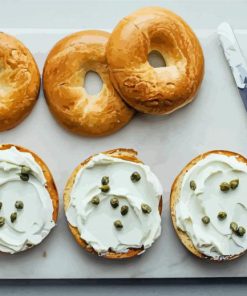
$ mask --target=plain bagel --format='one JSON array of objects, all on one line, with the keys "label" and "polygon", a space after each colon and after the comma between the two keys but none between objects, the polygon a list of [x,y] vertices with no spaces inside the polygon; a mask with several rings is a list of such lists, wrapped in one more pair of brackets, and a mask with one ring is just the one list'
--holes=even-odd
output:
[{"label": "plain bagel", "polygon": [[1,32],[0,33],[0,131],[4,131],[12,128],[19,124],[31,111],[38,97],[40,85],[40,76],[38,68],[32,55],[28,49],[19,41],[14,37]]},{"label": "plain bagel", "polygon": [[[71,131],[82,135],[95,136],[100,136],[110,134],[118,130],[128,123],[135,112],[127,106],[115,90],[110,80],[108,67],[105,54],[106,45],[110,34],[106,32],[94,30],[88,30],[75,33],[64,38],[57,43],[48,55],[43,72],[43,86],[46,99],[49,106],[56,119],[64,126]],[[99,94],[95,96],[87,94],[84,87],[84,80],[85,76],[88,71],[93,71],[100,75],[103,82],[103,86]]]},{"label": "plain bagel", "polygon": [[[131,106],[137,110],[145,113],[156,114],[168,114],[192,101],[201,83],[204,72],[204,61],[202,49],[197,38],[191,29],[179,16],[168,10],[157,7],[148,7],[139,10],[121,20],[112,33],[107,46],[107,59],[109,64],[111,77],[113,84],[124,100]],[[153,68],[148,61],[148,54],[153,51],[158,51],[163,57],[167,67]]]}]

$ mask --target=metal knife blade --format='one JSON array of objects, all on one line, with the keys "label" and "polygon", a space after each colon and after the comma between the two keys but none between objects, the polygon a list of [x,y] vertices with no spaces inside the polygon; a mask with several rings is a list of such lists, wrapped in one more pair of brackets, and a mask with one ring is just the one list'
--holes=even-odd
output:
[{"label": "metal knife blade", "polygon": [[245,60],[242,54],[237,40],[231,27],[228,23],[224,22],[219,25],[217,30],[220,41],[227,61],[230,67],[240,94],[244,104],[246,110],[247,112],[247,65]]}]

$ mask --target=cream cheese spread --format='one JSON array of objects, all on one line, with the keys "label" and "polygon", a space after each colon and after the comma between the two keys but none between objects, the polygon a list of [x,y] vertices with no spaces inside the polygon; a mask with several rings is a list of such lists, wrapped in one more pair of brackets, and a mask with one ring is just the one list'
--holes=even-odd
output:
[{"label": "cream cheese spread", "polygon": [[[109,250],[121,253],[128,252],[129,248],[149,248],[159,236],[161,232],[161,219],[158,208],[160,199],[162,194],[162,188],[157,178],[148,166],[138,163],[127,161],[101,154],[95,156],[82,168],[78,172],[70,194],[70,203],[66,213],[67,218],[70,224],[78,229],[80,235],[99,255],[103,255]],[[107,192],[101,192],[101,180],[103,176],[109,177],[109,184],[110,190]],[[131,177],[133,172],[138,172],[141,178],[138,182],[132,182]],[[151,208],[151,212],[148,214],[143,213],[142,208],[142,204],[146,204]],[[117,198],[119,205],[115,208],[112,207],[110,202],[112,198]],[[120,220],[123,226],[120,230],[113,225],[115,220]],[[125,216],[121,215],[121,206],[127,206],[129,210]],[[96,195],[101,202],[97,205],[92,204],[92,200]]]},{"label": "cream cheese spread", "polygon": [[[179,200],[176,205],[176,219],[177,227],[183,231],[185,231],[192,241],[196,249],[205,255],[219,260],[222,256],[232,256],[240,254],[247,249],[247,235],[239,236],[230,228],[230,224],[234,221],[237,225],[247,229],[247,165],[239,160],[234,156],[228,156],[215,153],[211,153],[197,163],[184,175],[181,188]],[[220,185],[224,182],[230,183],[232,180],[239,180],[239,185],[233,190],[222,191]],[[217,217],[221,211],[227,214],[226,218],[222,220]],[[210,223],[204,224],[201,219],[206,216],[210,219]],[[195,190],[191,189],[190,182],[195,181],[196,186]]]},{"label": "cream cheese spread", "polygon": [[[0,150],[0,200],[1,204],[0,215],[0,251],[10,253],[15,253],[26,249],[41,242],[55,225],[52,217],[53,211],[53,205],[49,193],[46,188],[46,180],[41,168],[30,153],[25,152],[21,152],[14,147],[6,150]],[[20,177],[21,171],[24,166],[30,169],[29,180],[23,181]],[[22,208],[16,208],[16,202],[22,203]],[[12,214],[16,216],[11,222]]]}]

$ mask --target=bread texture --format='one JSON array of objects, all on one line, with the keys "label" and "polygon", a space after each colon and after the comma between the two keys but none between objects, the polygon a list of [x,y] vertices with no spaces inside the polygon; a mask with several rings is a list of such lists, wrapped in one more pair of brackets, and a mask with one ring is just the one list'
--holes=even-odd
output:
[{"label": "bread texture", "polygon": [[[138,163],[142,163],[137,157],[137,153],[135,150],[131,149],[118,148],[104,152],[103,153],[111,157],[119,158],[125,160]],[[64,192],[64,206],[65,212],[68,208],[70,203],[70,195],[76,176],[80,169],[84,167],[92,158],[94,156],[91,156],[83,162],[78,166],[76,168],[68,180]],[[134,257],[141,254],[143,251],[143,247],[138,249],[131,249],[126,253],[118,253],[111,251],[109,251],[101,257],[109,259],[121,259]],[[98,255],[98,253],[89,245],[88,245],[86,241],[81,238],[78,229],[74,227],[68,223],[71,232],[78,244],[88,252]],[[161,195],[159,205],[159,212],[161,215],[162,209],[162,197]]]},{"label": "bread texture", "polygon": [[198,251],[189,237],[186,233],[177,227],[176,218],[176,205],[180,197],[180,193],[184,175],[194,166],[200,161],[206,157],[211,154],[220,154],[228,156],[233,156],[240,162],[247,164],[247,159],[237,153],[229,151],[219,150],[213,150],[200,155],[195,158],[188,163],[182,170],[176,178],[172,186],[170,198],[170,210],[172,222],[175,230],[180,240],[185,247],[189,251],[194,255],[201,259],[205,259],[216,262],[233,260],[239,257],[245,253],[245,251],[237,255],[231,256],[222,256],[218,259],[212,258],[214,257],[207,256],[202,253]]},{"label": "bread texture", "polygon": [[0,131],[8,130],[16,126],[30,113],[39,95],[40,83],[40,76],[38,68],[32,55],[28,49],[19,41],[14,37],[1,32],[0,33]]},{"label": "bread texture", "polygon": [[[43,73],[43,85],[45,97],[51,111],[57,120],[61,124],[70,131],[82,135],[95,137],[112,134],[128,123],[135,112],[127,106],[115,90],[111,82],[105,53],[106,47],[110,34],[104,31],[92,30],[88,30],[75,33],[66,37],[58,42],[53,48],[49,54],[46,60]],[[84,87],[84,81],[86,73],[90,71],[94,71],[100,76],[103,82],[103,86],[99,94],[95,96],[87,93]]]},{"label": "bread texture", "polygon": [[[122,19],[115,28],[112,33],[107,46],[107,58],[109,65],[111,78],[114,86],[125,101],[135,109],[141,112],[152,114],[168,114],[185,105],[192,101],[195,97],[203,78],[204,72],[204,59],[202,49],[196,36],[183,19],[172,12],[166,9],[158,7],[147,7],[138,10],[130,15]],[[167,67],[153,68],[148,61],[148,54],[153,51],[158,51],[163,57]]]},{"label": "bread texture", "polygon": [[47,166],[39,156],[30,150],[26,148],[19,146],[11,144],[4,144],[0,145],[0,150],[6,150],[12,148],[10,147],[14,147],[21,152],[25,152],[30,153],[41,168],[43,173],[46,180],[46,188],[49,193],[53,206],[53,221],[55,222],[57,221],[59,205],[59,201],[58,194],[55,183],[53,179],[53,177],[48,167]]}]

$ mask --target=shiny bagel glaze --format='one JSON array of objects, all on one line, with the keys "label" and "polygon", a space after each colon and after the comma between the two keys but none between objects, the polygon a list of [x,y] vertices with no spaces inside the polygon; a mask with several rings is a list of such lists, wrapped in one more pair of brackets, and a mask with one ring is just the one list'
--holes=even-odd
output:
[{"label": "shiny bagel glaze", "polygon": [[[156,114],[165,114],[170,113],[192,101],[201,83],[204,72],[204,62],[203,53],[199,41],[189,26],[178,16],[172,12],[162,8],[156,7],[148,7],[139,10],[121,20],[112,33],[107,46],[107,59],[109,64],[111,77],[113,84],[122,97],[128,104],[137,110],[145,113]],[[166,63],[166,67],[154,68],[148,63],[148,54],[154,50],[159,52],[163,57]]]},{"label": "shiny bagel glaze", "polygon": [[30,113],[38,97],[40,85],[40,76],[38,68],[32,55],[28,49],[18,40],[14,37],[0,31],[0,131],[8,130],[16,126]]},{"label": "shiny bagel glaze", "polygon": [[[48,55],[43,72],[43,86],[46,99],[49,106],[56,119],[65,127],[71,131],[81,135],[94,136],[101,136],[113,133],[123,127],[132,118],[134,111],[127,106],[114,89],[110,80],[108,67],[105,54],[105,49],[110,34],[106,32],[94,30],[88,30],[75,33],[64,38],[57,43]],[[103,86],[99,94],[95,96],[88,94],[84,87],[84,80],[85,76],[88,71],[94,71],[100,76],[103,82]]]}]

